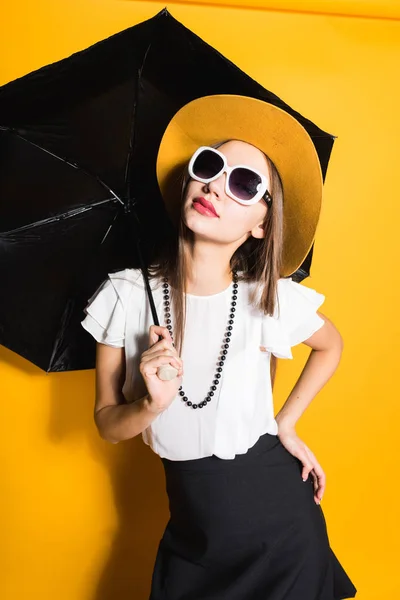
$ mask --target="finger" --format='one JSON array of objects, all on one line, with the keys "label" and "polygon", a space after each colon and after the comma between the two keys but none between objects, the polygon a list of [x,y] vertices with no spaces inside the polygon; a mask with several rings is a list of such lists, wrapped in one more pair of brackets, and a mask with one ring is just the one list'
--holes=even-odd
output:
[{"label": "finger", "polygon": [[318,480],[319,487],[323,486],[324,487],[326,483],[326,476],[320,464],[316,461],[314,465],[314,471],[316,476]]},{"label": "finger", "polygon": [[312,469],[310,473],[313,479],[313,484],[314,492],[316,493],[319,487],[318,479],[314,471]]},{"label": "finger", "polygon": [[171,342],[168,342],[168,340],[163,339],[161,340],[156,342],[145,351],[145,355],[153,354],[158,352],[167,351],[167,350],[172,352],[170,353],[174,353],[174,349]]},{"label": "finger", "polygon": [[313,473],[315,484],[314,483],[315,497],[316,501],[320,502],[321,501],[325,490],[325,486],[326,478],[325,474],[321,468],[319,464],[314,467]]},{"label": "finger", "polygon": [[164,339],[157,342],[143,353],[142,356],[143,358],[148,360],[149,358],[163,354],[173,356],[180,361],[182,360],[175,349],[172,345],[172,343]]},{"label": "finger", "polygon": [[155,325],[151,325],[149,329],[149,346],[151,346],[159,341],[159,336],[161,336],[165,339],[171,341],[172,339],[171,335],[167,327],[159,326]]},{"label": "finger", "polygon": [[322,493],[318,478],[314,472],[315,471],[311,471],[311,473],[313,477],[314,497],[315,501],[319,504],[319,503],[322,499]]},{"label": "finger", "polygon": [[314,469],[314,472],[317,476],[324,475],[323,471],[316,458],[312,451],[304,444],[304,460],[302,460],[304,466],[302,474],[303,481],[307,480],[310,472]]},{"label": "finger", "polygon": [[164,338],[156,342],[149,349],[149,351],[154,352],[163,350],[163,349],[171,351],[172,354],[178,357],[178,353],[176,349],[171,340],[168,340]]},{"label": "finger", "polygon": [[171,350],[164,350],[161,352],[156,352],[146,355],[147,356],[142,355],[142,363],[148,363],[160,357],[165,357],[170,364],[178,367],[176,368],[183,369],[183,361],[178,357],[172,354]]},{"label": "finger", "polygon": [[305,447],[303,454],[305,457],[300,459],[303,464],[302,473],[301,475],[303,482],[307,481],[310,473],[313,478],[313,483],[315,496],[315,501],[319,504],[322,498],[324,492],[325,486],[325,473],[312,452],[308,447]]},{"label": "finger", "polygon": [[174,359],[165,355],[161,355],[145,363],[141,363],[139,369],[142,375],[148,377],[152,376],[152,375],[156,374],[157,370],[159,366],[167,364],[172,364],[179,372],[180,366],[178,363],[174,364]]},{"label": "finger", "polygon": [[314,500],[317,505],[319,505],[322,499],[322,494],[321,489],[319,484],[319,480],[314,470],[315,469],[311,469],[310,474],[311,478],[312,476],[313,484]]},{"label": "finger", "polygon": [[303,466],[302,471],[302,477],[303,481],[306,481],[308,478],[309,474],[313,467],[313,464],[309,461],[308,457],[304,457],[306,458],[302,459]]}]

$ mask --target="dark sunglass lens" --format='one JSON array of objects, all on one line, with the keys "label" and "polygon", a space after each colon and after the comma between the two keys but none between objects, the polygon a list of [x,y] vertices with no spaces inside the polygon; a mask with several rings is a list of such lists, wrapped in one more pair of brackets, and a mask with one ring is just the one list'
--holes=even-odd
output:
[{"label": "dark sunglass lens", "polygon": [[194,162],[193,167],[193,171],[195,175],[203,179],[209,179],[213,177],[220,172],[223,167],[223,159],[217,154],[209,150],[204,150],[197,156]]},{"label": "dark sunglass lens", "polygon": [[238,167],[231,172],[230,183],[230,187],[233,193],[242,200],[251,200],[257,193],[257,188],[261,182],[261,178],[255,173],[249,169]]}]

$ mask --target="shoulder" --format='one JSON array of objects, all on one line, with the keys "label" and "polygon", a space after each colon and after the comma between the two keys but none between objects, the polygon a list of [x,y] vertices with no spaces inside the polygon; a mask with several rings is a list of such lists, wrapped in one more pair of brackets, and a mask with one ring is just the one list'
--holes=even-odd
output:
[{"label": "shoulder", "polygon": [[295,281],[290,277],[285,278],[280,278],[277,283],[277,292],[279,301],[281,304],[283,311],[296,311],[296,309],[303,310],[307,308],[312,310],[320,307],[325,300],[325,295],[319,292],[315,289]]},{"label": "shoulder", "polygon": [[[295,281],[290,277],[281,278],[277,279],[275,299],[279,302],[286,303],[295,300],[296,298],[301,299],[305,299],[311,301],[321,301],[325,299],[325,296],[314,289],[303,284],[301,284]],[[262,292],[262,288],[259,282],[251,281],[245,281],[244,283],[249,291],[256,292],[256,297],[258,300]]]},{"label": "shoulder", "polygon": [[[106,280],[114,289],[119,298],[123,304],[126,304],[131,296],[141,296],[145,291],[145,283],[143,274],[140,268],[127,268],[113,272],[108,273],[108,279]],[[161,285],[161,281],[153,279],[149,279],[150,287],[153,291]]]},{"label": "shoulder", "polygon": [[278,279],[276,289],[276,301],[273,315],[261,315],[261,347],[280,358],[293,358],[291,347],[303,342],[324,325],[325,321],[318,315],[318,310],[325,300],[325,295],[312,288],[299,283],[290,277]]}]

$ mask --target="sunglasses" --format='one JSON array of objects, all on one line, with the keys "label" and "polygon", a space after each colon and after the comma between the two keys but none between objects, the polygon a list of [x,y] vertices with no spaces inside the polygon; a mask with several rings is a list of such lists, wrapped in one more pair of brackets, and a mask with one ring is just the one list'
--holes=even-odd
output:
[{"label": "sunglasses", "polygon": [[254,168],[243,164],[236,165],[232,167],[228,166],[225,155],[216,149],[208,146],[201,146],[194,153],[189,161],[188,170],[191,178],[204,183],[208,183],[216,179],[223,173],[227,173],[225,184],[225,193],[238,202],[244,205],[249,205],[254,204],[262,198],[269,204],[272,202],[272,198],[267,189],[267,179],[263,174]]}]

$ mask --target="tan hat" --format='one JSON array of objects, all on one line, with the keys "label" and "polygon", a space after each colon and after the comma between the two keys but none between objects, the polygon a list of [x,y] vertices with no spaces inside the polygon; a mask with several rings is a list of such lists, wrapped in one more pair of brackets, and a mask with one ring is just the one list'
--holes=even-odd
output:
[{"label": "tan hat", "polygon": [[242,95],[219,94],[201,97],[189,102],[178,110],[167,125],[159,147],[156,166],[157,179],[166,208],[175,224],[180,210],[182,172],[197,147],[210,145],[226,139],[237,139],[250,143],[268,155],[278,170],[283,186],[283,261],[281,277],[289,276],[299,268],[307,256],[314,241],[321,208],[323,181],[319,158],[310,136],[304,127],[292,116],[285,111],[265,101]]}]

